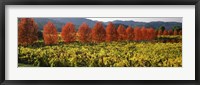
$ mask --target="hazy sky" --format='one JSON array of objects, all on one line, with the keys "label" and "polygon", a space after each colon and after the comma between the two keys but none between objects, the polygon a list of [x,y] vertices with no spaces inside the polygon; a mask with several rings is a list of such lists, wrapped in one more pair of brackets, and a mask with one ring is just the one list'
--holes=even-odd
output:
[{"label": "hazy sky", "polygon": [[86,18],[88,19],[100,21],[107,22],[109,21],[120,20],[124,21],[127,20],[125,21],[130,20],[141,22],[148,22],[157,21],[170,22],[182,22],[182,18],[180,17],[173,17],[173,18],[171,17],[167,18],[169,17],[165,18],[164,18],[158,17],[160,18]]}]

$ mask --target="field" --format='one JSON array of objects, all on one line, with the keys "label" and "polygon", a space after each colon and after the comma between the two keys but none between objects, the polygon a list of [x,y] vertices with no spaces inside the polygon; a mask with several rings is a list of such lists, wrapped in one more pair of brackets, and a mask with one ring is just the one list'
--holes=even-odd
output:
[{"label": "field", "polygon": [[[161,35],[161,37],[156,40],[158,41],[142,41],[138,42],[134,41],[106,42],[98,43],[84,43],[76,42],[65,44],[62,42],[58,42],[60,43],[56,45],[52,45],[48,46],[44,44],[43,40],[41,40],[37,41],[34,45],[24,46],[18,46],[18,66],[23,67],[29,66],[48,67],[101,67],[182,67],[182,42],[180,41],[176,42],[178,41],[168,40],[170,41],[164,39],[168,38],[167,39],[173,38],[171,39],[175,38],[172,36],[162,37]],[[181,36],[178,36],[179,39],[181,39]]]}]

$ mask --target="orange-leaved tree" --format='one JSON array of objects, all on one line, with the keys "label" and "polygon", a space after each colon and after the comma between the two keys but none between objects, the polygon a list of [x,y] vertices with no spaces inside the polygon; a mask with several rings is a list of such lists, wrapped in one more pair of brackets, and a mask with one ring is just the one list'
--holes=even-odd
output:
[{"label": "orange-leaved tree", "polygon": [[148,36],[147,40],[154,40],[156,37],[156,33],[154,29],[153,28],[149,28],[148,30],[147,28],[147,36]]},{"label": "orange-leaved tree", "polygon": [[21,18],[19,23],[18,24],[18,44],[21,45],[28,46],[26,45],[32,44],[36,41],[38,40],[38,26],[35,22],[33,18]]},{"label": "orange-leaved tree", "polygon": [[96,43],[97,42],[101,42],[105,41],[106,36],[106,32],[104,28],[102,23],[101,22],[97,22],[97,24],[96,22],[92,30],[92,35],[91,33],[92,37],[92,41]]},{"label": "orange-leaved tree", "polygon": [[79,27],[77,34],[78,38],[79,41],[84,43],[85,42],[89,42],[90,40],[90,35],[91,37],[90,33],[91,35],[91,31],[88,25],[84,22],[85,23],[81,23],[83,24]]},{"label": "orange-leaved tree", "polygon": [[124,26],[123,25],[119,25],[118,29],[117,30],[118,36],[118,40],[122,41],[120,40],[126,40],[126,31]]},{"label": "orange-leaved tree", "polygon": [[155,30],[155,36],[159,35],[158,34],[158,30]]},{"label": "orange-leaved tree", "polygon": [[127,30],[126,28],[126,36],[127,40],[133,40],[134,38],[134,32],[132,31],[134,31],[131,26],[128,26]]},{"label": "orange-leaved tree", "polygon": [[174,30],[173,35],[178,35],[178,34],[177,30]]},{"label": "orange-leaved tree", "polygon": [[142,36],[142,40],[147,40],[148,39],[147,32],[147,28],[143,27],[141,29]]},{"label": "orange-leaved tree", "polygon": [[117,39],[117,32],[115,27],[112,22],[109,22],[106,28],[106,40],[107,42],[116,41]]},{"label": "orange-leaved tree", "polygon": [[163,35],[168,35],[168,31],[166,30],[164,30],[163,33]]},{"label": "orange-leaved tree", "polygon": [[162,31],[163,30],[158,30],[157,36],[159,36],[163,34]]},{"label": "orange-leaved tree", "polygon": [[173,30],[171,28],[168,32],[168,35],[173,35]]},{"label": "orange-leaved tree", "polygon": [[48,22],[45,26],[44,24],[43,32],[43,36],[45,44],[48,45],[57,44],[58,42],[58,35],[57,30],[53,23],[49,21]]},{"label": "orange-leaved tree", "polygon": [[74,24],[70,22],[69,22],[65,24],[66,25],[62,27],[61,36],[63,41],[66,43],[74,42],[76,39],[76,32]]},{"label": "orange-leaved tree", "polygon": [[134,30],[134,40],[138,41],[142,40],[142,36],[141,29],[139,27],[135,27]]}]

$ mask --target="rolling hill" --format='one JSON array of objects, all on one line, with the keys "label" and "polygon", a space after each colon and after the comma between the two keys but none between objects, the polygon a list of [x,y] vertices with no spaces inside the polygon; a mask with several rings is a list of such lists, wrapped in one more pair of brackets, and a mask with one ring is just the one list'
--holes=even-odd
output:
[{"label": "rolling hill", "polygon": [[[56,27],[58,30],[60,32],[62,28],[67,22],[71,22],[74,23],[74,24],[77,30],[79,26],[84,22],[86,22],[89,26],[91,28],[94,26],[97,21],[92,20],[84,18],[34,18],[35,21],[38,25],[40,30],[42,30],[44,25],[49,21],[53,22]],[[150,22],[146,23],[148,22],[138,22],[134,21],[130,20],[132,21],[126,21],[117,20],[113,21],[113,22],[116,27],[117,27],[121,24],[126,27],[130,26],[135,27],[135,26],[142,27],[142,26],[149,27],[153,27],[155,29],[160,27],[161,26],[165,26],[166,29],[170,29],[174,26],[181,26],[182,28],[182,23],[176,22],[161,22],[163,21]],[[105,26],[109,23],[107,22],[102,22],[105,28],[107,27]]]}]

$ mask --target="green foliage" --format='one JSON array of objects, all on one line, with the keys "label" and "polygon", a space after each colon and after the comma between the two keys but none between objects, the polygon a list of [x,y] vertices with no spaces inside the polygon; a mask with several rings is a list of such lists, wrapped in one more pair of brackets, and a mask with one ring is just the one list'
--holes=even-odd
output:
[{"label": "green foliage", "polygon": [[158,29],[158,30],[162,30],[162,33],[165,29],[165,27],[164,26],[160,26]]},{"label": "green foliage", "polygon": [[171,29],[174,31],[175,30],[179,31],[183,29],[182,28],[181,26],[175,26]]},{"label": "green foliage", "polygon": [[[181,67],[182,65],[182,43],[162,43],[142,42],[127,41],[121,42],[109,42],[111,43],[104,42],[96,44],[94,43],[81,43],[77,42],[66,44],[59,43],[58,45],[49,46],[45,46],[42,42],[43,41],[38,41],[39,45],[33,46],[26,46],[28,47],[20,46],[18,48],[18,59],[18,63],[21,63],[29,65],[44,67]],[[21,66],[25,66],[23,65],[18,65]]]}]

